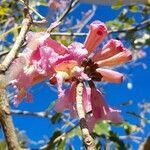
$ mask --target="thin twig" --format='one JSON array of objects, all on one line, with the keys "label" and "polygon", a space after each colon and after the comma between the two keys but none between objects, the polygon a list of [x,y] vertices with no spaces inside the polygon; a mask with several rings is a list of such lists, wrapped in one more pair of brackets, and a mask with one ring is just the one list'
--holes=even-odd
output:
[{"label": "thin twig", "polygon": [[57,22],[61,22],[72,9],[73,8],[76,6],[79,1],[80,0],[71,0],[70,4],[66,10],[64,12],[57,20]]},{"label": "thin twig", "polygon": [[44,19],[39,21],[33,20],[33,24],[37,26],[42,25],[44,25],[48,23],[47,20]]},{"label": "thin twig", "polygon": [[[52,117],[52,115],[46,112],[32,112],[28,111],[18,110],[11,109],[10,111],[12,115],[18,115],[31,116],[35,117],[46,118],[51,119]],[[68,134],[74,129],[79,126],[78,122],[76,125],[72,126],[72,128],[71,128],[67,131],[58,137],[54,140],[54,143],[59,141],[60,139],[64,138]],[[39,148],[40,150],[48,148],[48,145],[47,144]]]},{"label": "thin twig", "polygon": [[82,31],[82,33],[78,33],[68,32],[51,32],[50,35],[55,36],[87,36],[87,33],[83,33]]},{"label": "thin twig", "polygon": [[0,57],[5,55],[8,54],[9,51],[7,50],[3,51],[0,51]]},{"label": "thin twig", "polygon": [[10,110],[11,114],[15,115],[19,115],[32,116],[38,117],[51,119],[52,117],[53,116],[45,112],[34,112],[19,110],[14,110],[12,109]]},{"label": "thin twig", "polygon": [[[44,17],[40,14],[33,8],[30,6],[29,5],[29,9],[37,15],[41,20],[45,20],[45,17]],[[24,4],[25,4],[24,1],[25,0],[19,0]]]},{"label": "thin twig", "polygon": [[[126,32],[137,31],[141,30],[146,27],[150,25],[150,19],[149,19],[147,20],[146,20],[140,23],[136,26],[130,27],[131,28],[126,28],[122,30],[109,30],[108,32],[109,34],[116,33],[121,33]],[[78,33],[68,32],[51,32],[50,35],[55,36],[87,36],[87,33],[83,32]]]},{"label": "thin twig", "polygon": [[[75,125],[67,131],[64,133],[63,133],[54,140],[54,144],[55,143],[64,138],[72,131],[80,125],[78,124]],[[49,145],[47,144],[39,148],[39,150],[45,150],[49,148]]]},{"label": "thin twig", "polygon": [[127,28],[120,30],[113,30],[109,31],[109,34],[116,33],[127,32],[134,31],[138,31],[150,25],[150,19],[149,19],[147,20],[146,20],[138,24],[138,25]]},{"label": "thin twig", "polygon": [[[71,0],[71,1],[69,5],[64,12],[60,17],[58,17],[58,19],[54,22],[52,24],[54,24],[54,26],[52,26],[50,25],[50,27],[47,30],[48,33],[50,33],[53,29],[56,28],[60,23],[72,9],[72,8],[74,8],[77,4],[79,2],[79,0]],[[56,26],[55,26],[56,25]]]},{"label": "thin twig", "polygon": [[97,149],[95,148],[95,144],[93,139],[92,136],[91,136],[89,131],[88,128],[85,116],[85,114],[83,106],[83,83],[81,82],[79,82],[76,88],[76,108],[77,112],[80,122],[80,127],[81,129],[84,142],[87,149],[88,150],[93,150]]}]

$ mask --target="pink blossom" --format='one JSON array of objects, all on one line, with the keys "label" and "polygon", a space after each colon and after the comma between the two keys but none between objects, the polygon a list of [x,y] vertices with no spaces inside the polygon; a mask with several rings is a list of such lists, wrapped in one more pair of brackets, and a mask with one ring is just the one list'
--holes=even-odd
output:
[{"label": "pink blossom", "polygon": [[97,89],[95,88],[97,87],[92,87],[90,93],[89,93],[91,96],[91,100],[92,112],[88,117],[88,121],[87,119],[89,128],[92,132],[92,130],[96,122],[102,120],[109,120],[115,123],[121,123],[123,120],[121,116],[120,115],[120,111],[118,110],[113,109],[109,107],[105,101],[101,92]]},{"label": "pink blossom", "polygon": [[97,20],[90,24],[90,30],[86,39],[84,43],[86,49],[88,50],[89,54],[98,46],[107,35],[107,29],[104,23],[101,22]]},{"label": "pink blossom", "polygon": [[114,39],[112,39],[110,40],[105,44],[101,51],[100,48],[94,56],[93,56],[92,60],[96,62],[97,61],[106,59],[118,53],[123,51],[124,49],[124,47],[122,43],[120,43],[122,42]]},{"label": "pink blossom", "polygon": [[102,76],[102,81],[113,82],[119,83],[123,81],[123,74],[120,73],[109,69],[106,69],[98,68],[96,71],[100,73]]},{"label": "pink blossom", "polygon": [[70,88],[65,90],[64,95],[60,97],[58,101],[56,101],[55,108],[56,111],[60,113],[62,113],[65,109],[69,109],[71,111],[72,117],[75,117],[76,116],[75,105],[74,107],[75,103],[76,92],[75,94],[76,90],[76,84],[77,83],[73,82]]},{"label": "pink blossom", "polygon": [[[52,39],[48,33],[38,32],[40,33],[35,33],[29,32],[27,39],[27,43],[28,43],[26,48],[17,59],[13,62],[10,73],[10,79],[13,80],[13,84],[16,89],[18,89],[18,93],[15,97],[15,103],[19,103],[24,96],[27,96],[31,101],[31,95],[26,91],[30,86],[46,79],[50,79],[50,83],[57,84],[58,92],[58,97],[59,99],[56,103],[55,108],[57,112],[63,112],[64,109],[70,109],[72,117],[76,117],[76,109],[75,104],[77,80],[82,80],[84,85],[83,88],[83,106],[86,113],[90,113],[88,120],[88,125],[91,130],[95,123],[100,120],[109,120],[116,123],[122,122],[122,119],[120,115],[120,111],[110,108],[105,101],[101,92],[94,85],[94,81],[103,81],[119,83],[123,81],[123,74],[103,67],[110,67],[122,64],[127,62],[131,60],[132,58],[131,52],[123,46],[123,45],[120,41],[112,39],[100,50],[97,51],[93,58],[89,59],[89,55],[93,52],[107,35],[107,29],[104,23],[98,21],[94,21],[90,26],[90,30],[84,44],[77,42],[73,42],[67,47],[59,43]],[[71,83],[71,87],[67,89],[62,89],[62,85],[66,82]],[[84,84],[84,81],[88,81],[89,87]],[[92,82],[93,84],[89,84]]]},{"label": "pink blossom", "polygon": [[[50,38],[48,33],[38,32],[40,33],[35,33],[29,32],[27,38],[27,46],[26,48],[13,63],[10,69],[9,80],[16,80],[16,82],[12,84],[17,86],[18,92],[17,96],[15,96],[15,101],[20,102],[22,98],[28,94],[27,92],[27,88],[33,85],[38,82],[42,81],[53,76],[57,76],[57,81],[58,89],[60,93],[60,95],[63,94],[63,90],[61,89],[63,81],[67,80],[73,77],[74,72],[75,73],[77,74],[76,70],[73,71],[74,68],[80,64],[82,59],[86,57],[88,52],[87,51],[81,43],[72,43],[68,48]],[[79,72],[82,74],[84,75],[83,72]]]},{"label": "pink blossom", "polygon": [[[66,50],[66,54],[67,52],[67,47],[65,50],[65,46],[64,46],[49,38],[49,34],[40,32],[41,33],[35,33],[29,32],[29,33],[27,37],[27,43],[28,41],[27,47],[19,56],[13,63],[10,69],[10,72],[8,76],[9,80],[13,80],[17,81],[12,84],[16,86],[18,93],[16,97],[15,95],[15,101],[20,102],[22,98],[28,94],[27,92],[27,88],[39,82],[44,80],[49,77],[52,76],[55,71],[54,70],[53,66],[59,58],[57,57],[61,54],[62,58]],[[50,43],[53,46],[49,47]]]},{"label": "pink blossom", "polygon": [[111,66],[109,67],[113,66],[120,65],[129,61],[132,59],[132,55],[130,51],[126,49],[123,49],[125,50],[115,55],[113,55],[113,56],[103,60],[98,61],[97,63],[99,67],[106,66]]}]

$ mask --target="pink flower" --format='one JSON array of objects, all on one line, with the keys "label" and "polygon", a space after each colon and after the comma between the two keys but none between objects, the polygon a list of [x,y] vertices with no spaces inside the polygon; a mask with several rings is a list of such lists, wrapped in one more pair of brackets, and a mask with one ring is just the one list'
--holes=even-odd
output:
[{"label": "pink flower", "polygon": [[[87,80],[103,81],[119,83],[123,81],[123,74],[120,73],[109,69],[101,68],[102,67],[113,66],[122,64],[132,59],[132,56],[130,51],[124,47],[122,43],[121,42],[117,40],[112,39],[101,49],[103,50],[98,50],[96,54],[91,58],[92,60],[88,59],[84,59],[87,54],[81,56],[85,56],[81,59],[81,68],[83,67],[84,69],[84,73],[90,78]],[[96,87],[91,85],[89,89],[84,86],[83,99],[83,104],[85,112],[90,114],[88,118],[88,125],[91,130],[92,130],[95,123],[100,120],[109,120],[115,123],[121,123],[123,120],[121,116],[120,117],[120,112],[121,111],[110,108],[105,101],[100,91],[96,89]],[[85,47],[88,51],[88,57],[93,50],[100,44],[107,34],[107,30],[106,26],[102,23],[98,21],[96,21],[90,25],[90,30],[88,35],[84,43]],[[61,100],[65,98],[68,99],[65,94],[60,97],[60,99],[56,104],[56,106],[61,105],[62,101],[68,104],[69,100],[65,101]],[[77,51],[78,53],[77,42],[71,49],[73,53]],[[70,108],[72,113],[73,111],[75,114],[75,100],[74,99],[72,104],[74,107]],[[71,97],[73,100],[76,95],[75,96],[75,92],[74,94],[70,94],[73,96],[70,96],[70,100],[72,103]],[[66,109],[64,105],[61,110]],[[76,88],[77,87],[74,87],[74,92]],[[71,93],[68,91],[67,89],[67,93]]]},{"label": "pink flower", "polygon": [[[85,87],[85,84],[83,87],[83,106],[86,113],[88,113],[87,123],[90,130],[91,132],[96,122],[103,120],[109,120],[115,123],[120,123],[124,121],[120,115],[120,112],[121,111],[110,108],[105,101],[101,92],[94,87],[90,88]],[[76,88],[77,84],[74,82],[73,82],[70,88],[65,90],[64,95],[56,102],[55,106],[55,110],[60,113],[62,113],[65,109],[69,109],[73,118],[75,118],[77,117],[76,108],[76,99],[75,101],[76,95]]]},{"label": "pink flower", "polygon": [[15,97],[15,103],[19,105],[20,100],[28,94],[27,89],[28,88],[33,85],[48,78],[50,78],[56,76],[57,78],[58,89],[61,95],[63,94],[62,85],[64,81],[69,79],[72,78],[75,73],[82,74],[83,77],[85,73],[81,72],[79,73],[77,69],[73,71],[73,69],[79,65],[83,59],[87,56],[88,52],[87,51],[81,43],[77,43],[77,42],[71,44],[70,46],[66,47],[50,38],[48,33],[38,32],[40,33],[35,33],[29,32],[27,38],[27,43],[28,43],[26,48],[13,63],[10,69],[9,80],[14,80],[17,82],[12,82],[15,88],[16,87],[18,91],[18,93]]},{"label": "pink flower", "polygon": [[121,42],[121,41],[116,40],[113,39],[109,40],[106,44],[102,49],[103,50],[99,49],[96,54],[92,57],[92,60],[96,62],[97,61],[106,59],[118,53],[123,51],[124,49],[124,47],[122,43]]},{"label": "pink flower", "polygon": [[[110,67],[122,64],[127,62],[131,60],[132,58],[131,52],[123,46],[123,45],[120,41],[112,39],[101,49],[97,50],[96,54],[90,59],[89,58],[90,55],[98,46],[107,35],[107,29],[104,23],[98,21],[94,21],[90,26],[90,30],[84,44],[78,42],[74,42],[67,47],[57,42],[50,38],[48,33],[38,32],[40,33],[35,33],[29,32],[27,39],[28,46],[19,57],[13,63],[10,73],[10,79],[13,80],[13,84],[16,89],[18,89],[18,93],[15,97],[15,103],[19,103],[24,96],[28,96],[31,100],[31,95],[27,92],[28,87],[29,87],[36,83],[44,80],[48,78],[52,84],[57,84],[59,95],[58,94],[59,99],[56,103],[55,108],[57,112],[63,112],[64,109],[70,109],[72,117],[76,117],[76,108],[75,104],[77,80],[88,81],[90,87],[84,86],[87,84],[84,84],[83,89],[83,103],[84,111],[89,114],[88,117],[88,125],[91,130],[96,122],[100,120],[109,120],[116,123],[122,122],[122,119],[120,115],[120,111],[110,108],[105,101],[101,93],[95,86],[93,81],[103,81],[119,83],[123,81],[123,74],[106,68],[104,67]],[[62,85],[66,82],[71,83],[71,87],[67,89],[62,89]]]},{"label": "pink flower", "polygon": [[94,21],[90,26],[90,30],[86,39],[84,43],[86,49],[88,50],[89,54],[98,46],[107,35],[107,29],[105,25],[105,24],[97,20],[98,21]]},{"label": "pink flower", "polygon": [[102,80],[101,78],[102,81],[113,82],[119,83],[123,81],[123,74],[120,73],[109,69],[105,69],[99,68],[95,70],[102,75]]},{"label": "pink flower", "polygon": [[[17,88],[18,92],[14,99],[15,104],[19,104],[19,103],[24,96],[28,95],[27,90],[27,88],[35,84],[48,78],[53,75],[55,71],[54,70],[53,65],[58,61],[60,54],[63,58],[63,54],[67,53],[67,48],[63,45],[58,43],[50,38],[49,39],[49,34],[40,32],[41,33],[35,33],[29,32],[28,36],[27,37],[27,41],[28,43],[26,48],[13,63],[10,69],[10,73],[9,73],[8,77],[11,81],[15,80],[16,81],[11,83]],[[48,46],[51,45],[51,47]]]},{"label": "pink flower", "polygon": [[102,94],[99,90],[92,86],[91,91],[90,89],[89,93],[91,97],[91,101],[90,99],[92,108],[91,112],[92,111],[89,115],[87,120],[89,129],[90,129],[91,132],[94,126],[97,121],[105,120],[109,120],[115,123],[119,123],[123,122],[123,120],[121,116],[120,115],[120,111],[118,110],[113,109],[108,106],[104,99]]}]

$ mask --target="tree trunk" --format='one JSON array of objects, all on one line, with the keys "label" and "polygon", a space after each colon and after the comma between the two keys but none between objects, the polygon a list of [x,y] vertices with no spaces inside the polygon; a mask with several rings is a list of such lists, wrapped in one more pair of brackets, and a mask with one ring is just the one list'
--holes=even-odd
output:
[{"label": "tree trunk", "polygon": [[4,74],[0,74],[0,122],[6,139],[7,145],[9,150],[20,150],[19,145],[15,131],[14,124],[13,126],[12,119],[10,114],[10,110],[7,96],[6,88],[7,84],[5,77],[5,75]]}]

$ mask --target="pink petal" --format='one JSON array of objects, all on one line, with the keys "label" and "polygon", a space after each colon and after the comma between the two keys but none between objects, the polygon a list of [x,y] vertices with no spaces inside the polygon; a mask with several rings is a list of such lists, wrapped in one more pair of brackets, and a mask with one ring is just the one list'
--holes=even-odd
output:
[{"label": "pink petal", "polygon": [[109,107],[105,101],[100,91],[98,90],[94,87],[92,87],[91,90],[91,98],[92,110],[92,114],[89,115],[87,119],[88,126],[90,130],[91,131],[92,131],[94,126],[97,121],[105,120],[109,120],[115,123],[122,123],[123,120],[121,116],[120,117],[120,112],[119,110],[115,110]]},{"label": "pink petal", "polygon": [[57,73],[56,76],[57,82],[58,96],[59,98],[64,96],[65,93],[63,92],[66,91],[62,89],[62,85],[63,85],[64,78],[61,74]]},{"label": "pink petal", "polygon": [[37,52],[39,56],[37,58],[36,56],[35,58],[36,54],[34,56],[34,60],[32,56],[31,61],[33,64],[33,65],[38,72],[40,74],[44,74],[46,75],[50,73],[52,74],[54,72],[52,68],[51,69],[52,63],[51,64],[52,59],[50,62],[49,57],[50,59],[53,55],[53,49],[52,49],[49,47],[44,47],[44,46],[40,48],[39,51],[34,51]]},{"label": "pink petal", "polygon": [[63,61],[55,66],[54,68],[56,72],[59,71],[63,71],[67,73],[71,73],[71,71],[74,67],[78,65],[76,61],[72,60],[65,60],[67,61]]},{"label": "pink petal", "polygon": [[97,119],[92,115],[94,114],[92,114],[88,116],[87,119],[87,123],[89,131],[92,132],[97,121],[101,121]]},{"label": "pink petal", "polygon": [[28,32],[26,39],[27,41],[27,48],[22,52],[26,54],[27,52],[27,56],[28,54],[30,58],[32,54],[35,50],[37,50],[39,46],[44,44],[44,42],[49,36],[49,34],[44,32]]},{"label": "pink petal", "polygon": [[66,90],[65,89],[64,95],[60,97],[58,101],[57,101],[55,105],[55,109],[57,112],[61,112],[62,113],[65,109],[69,109],[71,112],[72,117],[75,117],[76,113],[74,107],[75,103],[75,99],[76,95],[75,96],[76,92],[76,83],[73,82],[70,88]]},{"label": "pink petal", "polygon": [[90,132],[92,132],[93,129],[95,125],[98,121],[107,120],[108,120],[114,123],[122,123],[123,122],[123,118],[121,117],[120,112],[119,110],[114,110],[116,109],[109,108],[109,110],[106,115],[102,118],[101,117],[97,118],[92,114],[91,114],[87,117],[87,121],[88,127]]},{"label": "pink petal", "polygon": [[120,114],[121,111],[120,110],[116,110],[111,108],[109,108],[110,111],[107,115],[107,119],[113,122],[114,123],[122,123],[123,121],[123,120]]},{"label": "pink petal", "polygon": [[55,52],[59,54],[59,55],[63,55],[67,53],[67,47],[66,47],[62,44],[61,44],[50,38],[47,38],[44,43],[44,45],[48,46],[49,47],[50,47],[55,50]]},{"label": "pink petal", "polygon": [[80,62],[87,56],[88,52],[85,48],[84,45],[78,42],[74,42],[68,46],[68,50],[69,54],[73,56],[75,60]]},{"label": "pink petal", "polygon": [[132,55],[131,51],[130,51],[126,49],[125,51],[124,49],[124,51],[117,54],[111,57],[97,62],[97,63],[99,67],[104,66],[113,66],[120,65],[129,61],[132,59]]},{"label": "pink petal", "polygon": [[28,64],[28,60],[23,56],[21,56],[15,60],[10,67],[10,68],[9,72],[7,76],[8,81],[16,81],[11,84],[16,88],[16,89],[18,92],[14,101],[16,101],[13,103],[19,104],[22,100],[23,97],[27,96],[27,100],[29,101],[29,97],[31,101],[31,96],[26,92],[29,87],[37,83],[46,79],[47,77],[42,75],[37,72],[33,66]]},{"label": "pink petal", "polygon": [[98,21],[93,21],[95,22],[91,23],[90,28],[90,30],[86,39],[84,43],[86,49],[88,50],[89,54],[95,49],[96,49],[96,48],[102,41],[106,36],[107,34],[107,29],[104,23],[101,22],[97,20]]},{"label": "pink petal", "polygon": [[85,88],[87,87],[83,86],[83,105],[86,113],[90,112],[92,110],[90,98],[91,89],[89,88]]},{"label": "pink petal", "polygon": [[121,44],[121,41],[116,40],[112,39],[105,45],[104,45],[103,49],[98,51],[93,57],[92,60],[95,61],[103,60],[113,56],[114,55],[125,50],[124,49],[122,42]]},{"label": "pink petal", "polygon": [[102,78],[103,81],[114,82],[119,83],[123,81],[123,74],[120,73],[109,69],[106,69],[98,68],[96,71],[100,73],[103,77]]},{"label": "pink petal", "polygon": [[91,98],[92,112],[95,118],[105,118],[105,116],[109,110],[109,108],[102,95],[101,92],[94,87],[92,88],[91,89]]}]

